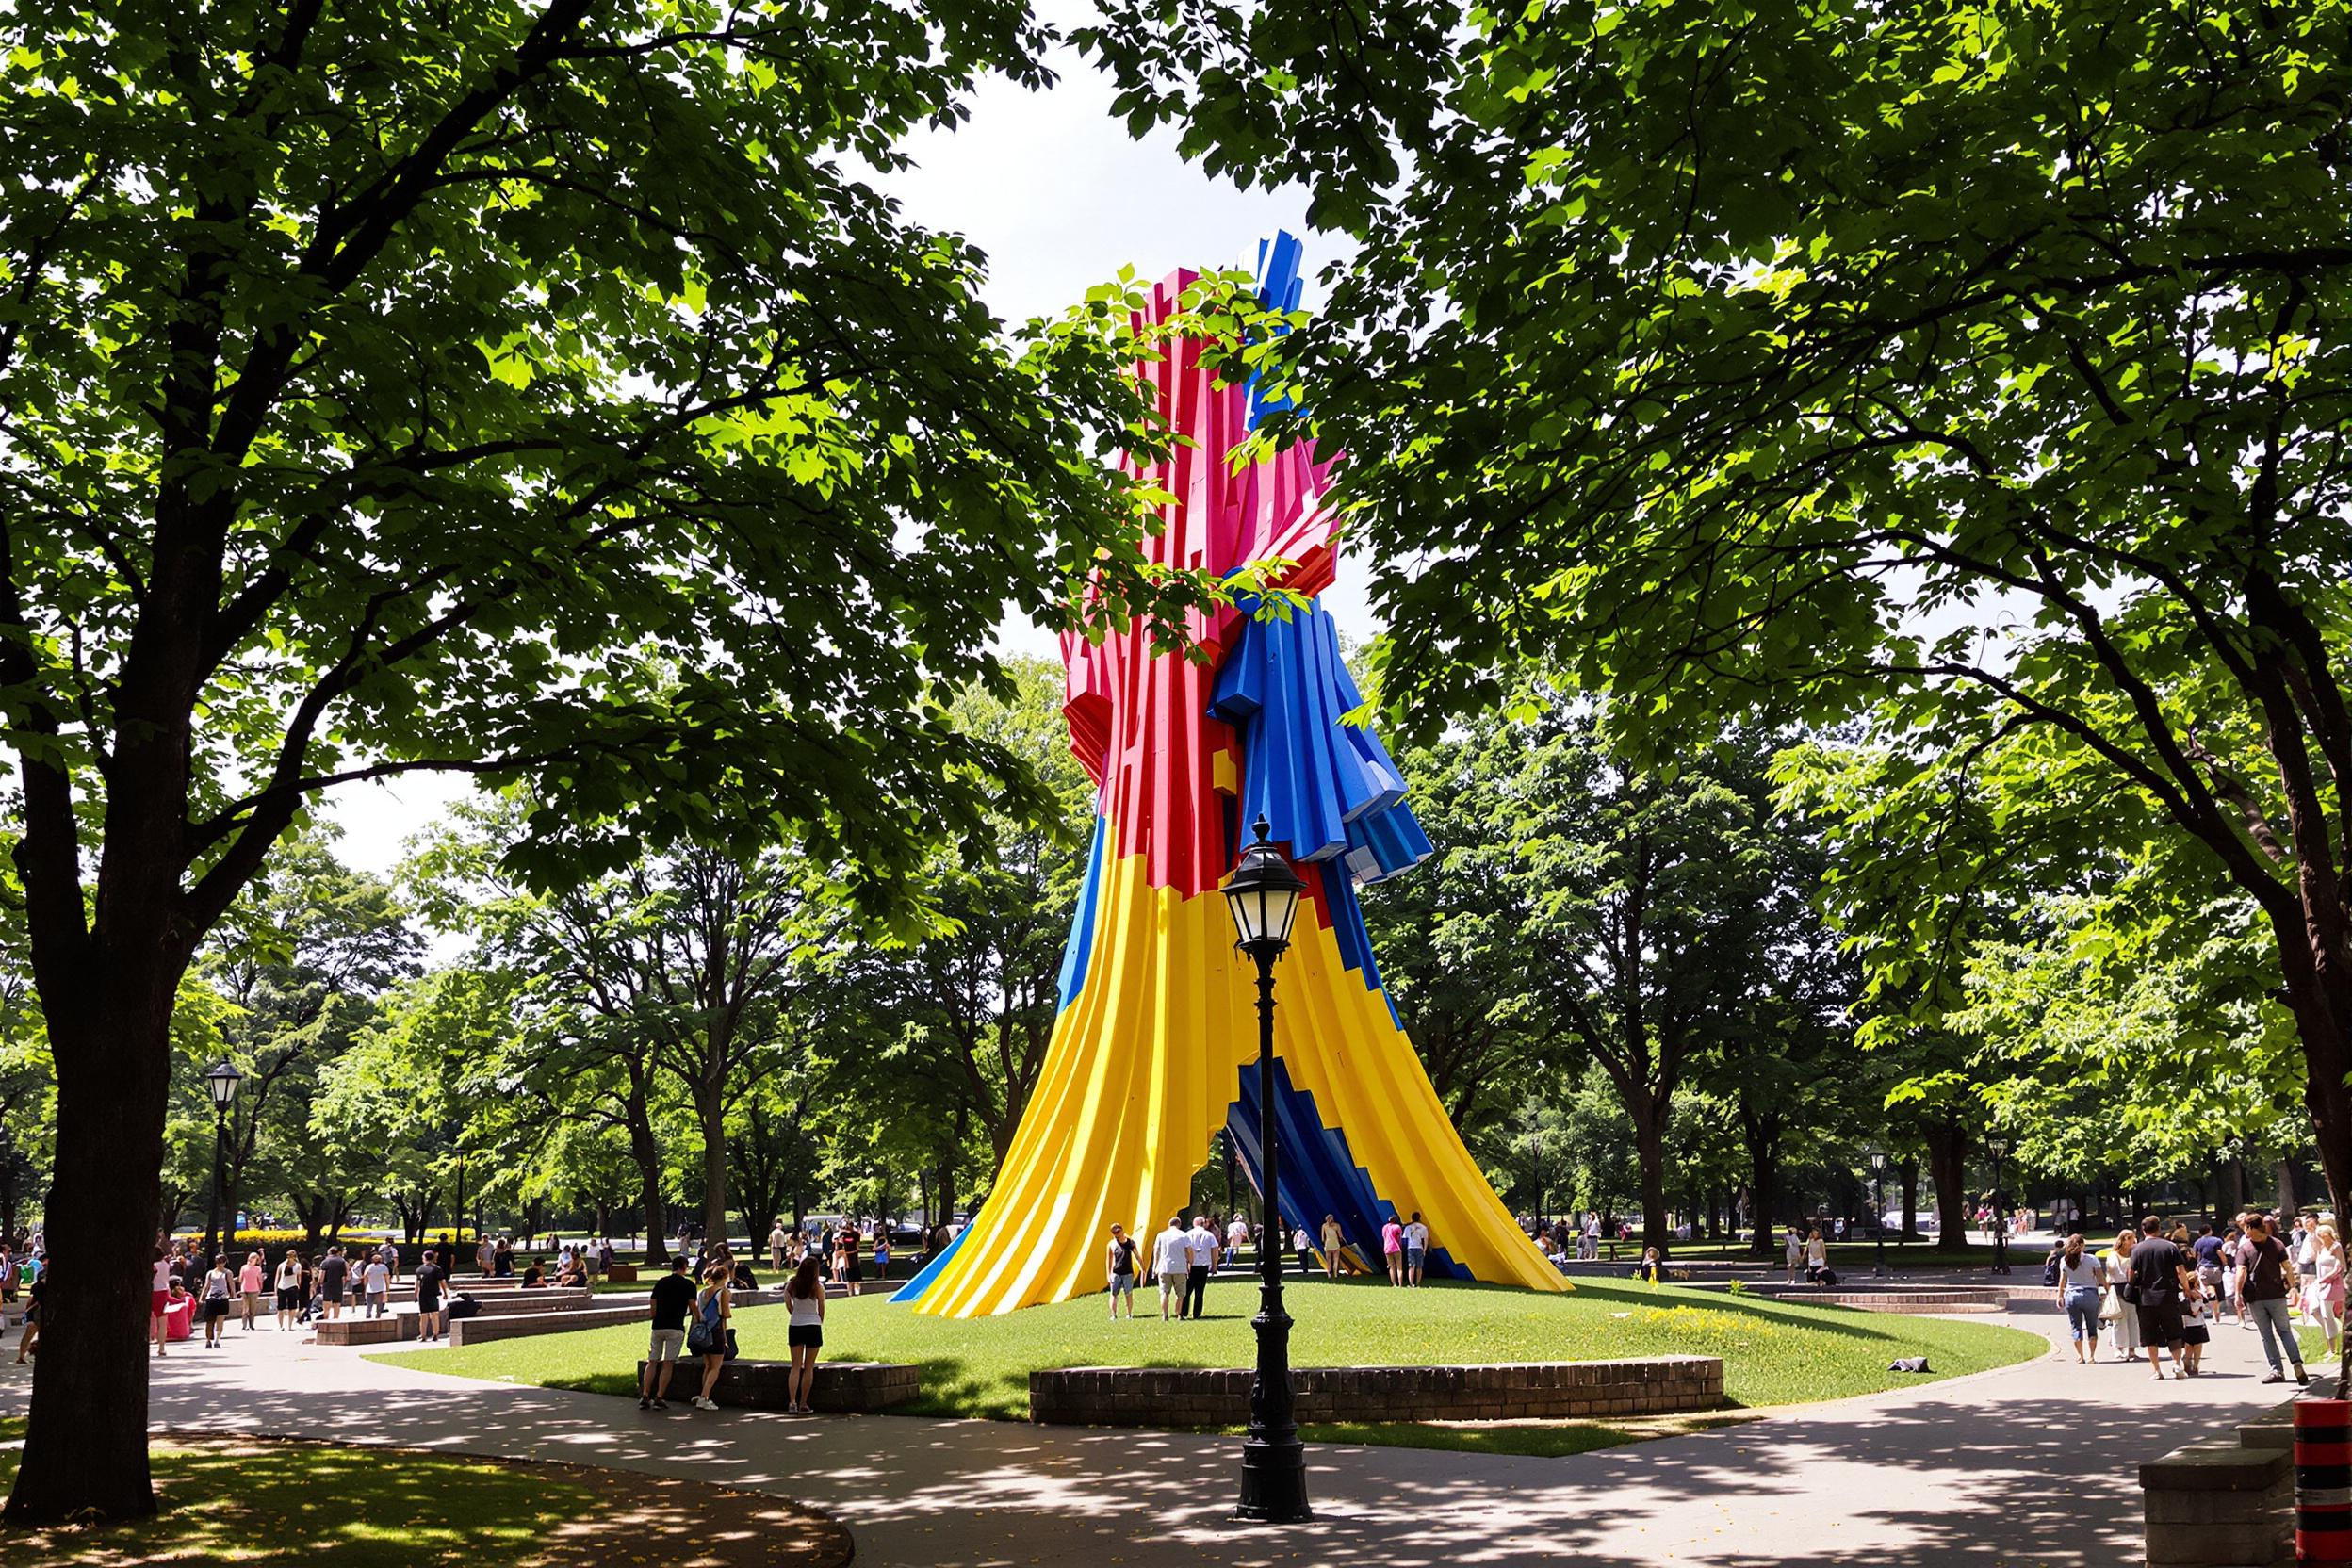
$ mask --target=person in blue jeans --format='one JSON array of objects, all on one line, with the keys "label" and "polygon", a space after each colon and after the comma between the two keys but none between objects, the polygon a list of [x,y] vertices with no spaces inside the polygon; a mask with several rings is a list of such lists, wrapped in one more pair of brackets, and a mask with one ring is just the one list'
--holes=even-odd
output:
[{"label": "person in blue jeans", "polygon": [[2285,1246],[2272,1233],[2270,1223],[2260,1216],[2250,1216],[2246,1222],[2246,1238],[2240,1245],[2242,1311],[2251,1314],[2271,1370],[2262,1381],[2274,1384],[2286,1380],[2281,1357],[2292,1363],[2297,1384],[2309,1381],[2291,1322],[2289,1301],[2293,1286],[2292,1261]]},{"label": "person in blue jeans", "polygon": [[2104,1270],[2097,1257],[2086,1252],[2083,1238],[2079,1234],[2069,1234],[2057,1260],[2059,1299],[2068,1317],[2071,1338],[2079,1364],[2096,1364],[2100,1325],[2099,1313],[2107,1282]]}]

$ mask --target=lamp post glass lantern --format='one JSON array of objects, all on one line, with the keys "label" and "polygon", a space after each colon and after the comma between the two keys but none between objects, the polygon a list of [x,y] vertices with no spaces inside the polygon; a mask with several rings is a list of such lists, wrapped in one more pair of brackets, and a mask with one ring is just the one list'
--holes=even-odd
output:
[{"label": "lamp post glass lantern", "polygon": [[221,1199],[225,1183],[225,1136],[227,1119],[243,1076],[225,1055],[204,1074],[205,1085],[216,1109],[216,1136],[214,1180],[208,1214],[204,1256],[200,1262],[209,1269],[224,1247],[220,1227]]},{"label": "lamp post glass lantern", "polygon": [[1254,839],[1221,889],[1237,929],[1236,947],[1254,961],[1258,974],[1260,1155],[1260,1182],[1267,1241],[1258,1249],[1262,1305],[1253,1321],[1257,1350],[1236,1518],[1257,1522],[1303,1523],[1313,1518],[1306,1496],[1303,1447],[1294,1420],[1287,1342],[1291,1322],[1282,1306],[1280,1248],[1271,1242],[1284,1221],[1279,1211],[1279,1159],[1273,1078],[1273,967],[1287,947],[1305,882],[1270,841],[1268,821],[1262,813],[1253,824]]}]

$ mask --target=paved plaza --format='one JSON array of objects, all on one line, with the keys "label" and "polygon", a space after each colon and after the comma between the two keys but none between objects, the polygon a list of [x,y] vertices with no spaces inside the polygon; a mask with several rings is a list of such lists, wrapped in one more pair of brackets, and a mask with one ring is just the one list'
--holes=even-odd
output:
[{"label": "paved plaza", "polygon": [[[1228,1519],[1238,1439],[896,1417],[792,1418],[760,1413],[640,1413],[626,1399],[461,1380],[370,1363],[356,1352],[233,1332],[226,1351],[176,1353],[155,1370],[154,1415],[158,1427],[274,1433],[583,1462],[761,1489],[827,1509],[850,1527],[864,1565],[1008,1565],[1379,1564],[1385,1568],[1548,1561],[1569,1554],[1602,1564],[1952,1564],[2105,1568],[2140,1558],[2136,1462],[2277,1403],[2287,1391],[2265,1384],[2255,1334],[2219,1325],[2203,1379],[2158,1383],[2137,1364],[2076,1366],[2068,1350],[2010,1368],[1899,1392],[1791,1410],[1718,1430],[1566,1458],[1536,1459],[1405,1449],[1317,1446],[1310,1451],[1315,1524],[1297,1529],[1237,1527]],[[2036,1292],[2005,1320],[2063,1338],[2064,1323]],[[6,1366],[0,1410],[22,1411],[26,1369]]]}]

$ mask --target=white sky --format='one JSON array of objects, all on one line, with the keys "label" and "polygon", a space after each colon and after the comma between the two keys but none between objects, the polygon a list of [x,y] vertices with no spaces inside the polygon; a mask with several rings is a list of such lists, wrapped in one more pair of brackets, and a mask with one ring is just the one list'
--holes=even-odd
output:
[{"label": "white sky", "polygon": [[[1281,227],[1307,238],[1311,308],[1314,271],[1331,255],[1334,242],[1306,231],[1302,190],[1240,190],[1179,159],[1169,131],[1137,143],[1110,114],[1110,85],[1073,55],[1064,52],[1057,87],[1035,95],[999,79],[985,83],[973,101],[971,122],[956,134],[925,133],[911,144],[919,168],[885,182],[913,222],[963,234],[989,257],[988,300],[999,317],[1010,322],[1058,312],[1127,265],[1152,280],[1178,267],[1254,265],[1256,242]],[[382,874],[393,868],[405,841],[472,788],[463,777],[418,776],[380,785],[347,787],[329,804],[330,815],[345,829],[337,853],[356,868]],[[1359,574],[1343,567],[1341,583],[1324,596],[1348,638],[1362,639],[1374,630]],[[1015,652],[1054,657],[1053,639],[1024,622],[1009,621],[998,629],[999,645]],[[1042,12],[1066,22],[1063,7],[1048,4]]]}]

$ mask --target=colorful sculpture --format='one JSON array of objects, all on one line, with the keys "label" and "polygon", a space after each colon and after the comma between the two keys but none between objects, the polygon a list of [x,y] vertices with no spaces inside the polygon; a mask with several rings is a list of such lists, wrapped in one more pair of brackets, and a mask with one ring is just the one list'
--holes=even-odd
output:
[{"label": "colorful sculpture", "polygon": [[[1281,1236],[1335,1215],[1358,1258],[1380,1264],[1381,1223],[1419,1211],[1432,1232],[1427,1274],[1560,1290],[1564,1283],[1505,1210],[1457,1135],[1380,986],[1353,885],[1406,872],[1429,853],[1389,755],[1368,730],[1341,722],[1361,701],[1319,603],[1284,618],[1253,616],[1247,603],[1194,629],[1206,663],[1153,653],[1144,633],[1064,642],[1071,743],[1100,788],[1091,860],[1060,975],[1061,1011],[1036,1087],[987,1202],[954,1244],[894,1296],[924,1312],[957,1317],[999,1313],[1101,1290],[1109,1224],[1146,1239],[1188,1203],[1189,1184],[1222,1124],[1254,1186],[1259,1167],[1254,981],[1217,889],[1260,811],[1310,885],[1289,951],[1275,972]],[[1218,386],[1190,342],[1146,368],[1174,426],[1192,441],[1151,477],[1175,498],[1151,547],[1160,562],[1226,574],[1255,561],[1295,560],[1281,586],[1313,596],[1333,580],[1333,520],[1322,508],[1325,470],[1300,447],[1235,472],[1227,459],[1263,413],[1254,386]],[[1260,247],[1260,294],[1270,305],[1297,306],[1299,242],[1282,234]],[[1165,322],[1196,274],[1179,270],[1152,291],[1152,320]]]}]

